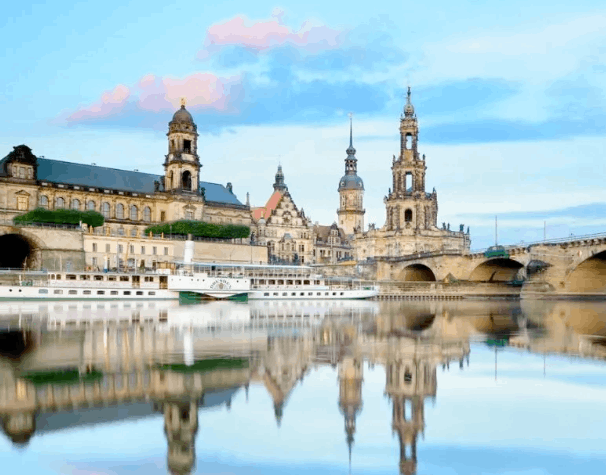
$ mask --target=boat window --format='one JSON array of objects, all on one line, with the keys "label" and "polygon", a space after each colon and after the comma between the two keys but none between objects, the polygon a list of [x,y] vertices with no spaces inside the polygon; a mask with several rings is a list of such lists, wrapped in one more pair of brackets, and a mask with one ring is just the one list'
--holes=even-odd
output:
[{"label": "boat window", "polygon": [[155,295],[155,291],[150,291],[149,290],[148,295]]},{"label": "boat window", "polygon": [[340,292],[340,295],[344,295],[344,292]]},{"label": "boat window", "polygon": [[276,291],[275,293],[274,291],[273,296],[278,296],[279,295]]},{"label": "boat window", "polygon": [[66,275],[66,280],[76,280],[76,275]]},{"label": "boat window", "polygon": [[303,292],[301,292],[300,295],[303,296],[306,294]]},{"label": "boat window", "polygon": [[301,280],[297,280],[296,282],[295,280],[295,284],[298,286],[302,285],[301,284]]},{"label": "boat window", "polygon": [[287,292],[283,292],[282,296],[287,296],[288,295]]},{"label": "boat window", "polygon": [[129,276],[120,276],[120,281],[123,282],[128,282],[129,280]]},{"label": "boat window", "polygon": [[136,294],[137,295],[143,295],[145,294],[141,291],[137,291]]},{"label": "boat window", "polygon": [[278,285],[284,285],[284,281],[285,280],[282,279],[278,280]]},{"label": "boat window", "polygon": [[68,294],[69,293],[71,295],[77,295],[77,290],[69,290]]},{"label": "boat window", "polygon": [[131,295],[131,292],[129,291],[125,291],[124,290],[123,295]]},{"label": "boat window", "polygon": [[267,292],[263,294],[265,295],[263,296],[267,296],[271,295]]},{"label": "boat window", "polygon": [[89,290],[84,290],[83,293],[85,295],[90,295],[91,293],[91,291]]},{"label": "boat window", "polygon": [[105,291],[99,290],[98,292],[97,290],[97,295],[104,295],[105,293]]},{"label": "boat window", "polygon": [[55,275],[53,274],[51,274],[50,277],[51,280],[54,280],[55,279]]},{"label": "boat window", "polygon": [[328,296],[329,294],[329,292],[325,292],[325,296]]},{"label": "boat window", "polygon": [[317,296],[321,296],[321,292],[317,292]]},{"label": "boat window", "polygon": [[315,285],[320,285],[320,281],[318,280],[316,280],[315,283]]},{"label": "boat window", "polygon": [[309,292],[308,294],[309,296],[313,296],[313,292]]},{"label": "boat window", "polygon": [[271,285],[275,285],[275,280],[269,280],[268,284]]},{"label": "boat window", "polygon": [[103,276],[99,275],[95,275],[94,278],[95,281],[101,281],[103,280]]},{"label": "boat window", "polygon": [[304,285],[310,285],[310,281],[308,280],[304,280]]},{"label": "boat window", "polygon": [[118,291],[111,291],[111,295],[118,295]]},{"label": "boat window", "polygon": [[146,277],[145,278],[145,282],[152,282],[154,281],[154,277],[148,277],[150,276]]},{"label": "boat window", "polygon": [[48,294],[48,289],[39,289],[39,294]]},{"label": "boat window", "polygon": [[91,276],[87,275],[80,275],[80,280],[89,280],[89,277]]},{"label": "boat window", "polygon": [[63,290],[54,290],[54,294],[63,294]]},{"label": "boat window", "polygon": [[56,274],[56,279],[59,280],[61,280],[61,276],[59,273],[57,276]]},{"label": "boat window", "polygon": [[296,296],[296,292],[292,292],[291,295],[292,296]]},{"label": "boat window", "polygon": [[108,276],[108,281],[116,281],[116,276]]},{"label": "boat window", "polygon": [[287,285],[293,285],[293,281],[291,280],[287,280]]}]

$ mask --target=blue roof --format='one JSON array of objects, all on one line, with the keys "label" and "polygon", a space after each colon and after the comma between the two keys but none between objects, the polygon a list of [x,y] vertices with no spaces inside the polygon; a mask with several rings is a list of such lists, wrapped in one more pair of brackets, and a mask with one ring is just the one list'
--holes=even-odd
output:
[{"label": "blue roof", "polygon": [[[42,158],[38,158],[37,180],[90,187],[112,189],[140,193],[153,194],[155,189],[154,182],[160,180],[162,176],[147,173],[109,168],[93,165],[89,165]],[[235,195],[231,193],[221,184],[205,182],[200,182],[200,187],[205,189],[205,200],[214,202],[238,205],[242,205]]]}]

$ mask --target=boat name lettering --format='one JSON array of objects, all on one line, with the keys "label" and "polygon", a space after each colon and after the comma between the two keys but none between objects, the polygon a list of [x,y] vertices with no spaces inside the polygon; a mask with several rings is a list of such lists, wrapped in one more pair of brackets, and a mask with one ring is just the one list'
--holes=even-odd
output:
[{"label": "boat name lettering", "polygon": [[210,286],[211,289],[216,290],[222,290],[231,289],[231,285],[227,280],[223,279],[216,279]]}]

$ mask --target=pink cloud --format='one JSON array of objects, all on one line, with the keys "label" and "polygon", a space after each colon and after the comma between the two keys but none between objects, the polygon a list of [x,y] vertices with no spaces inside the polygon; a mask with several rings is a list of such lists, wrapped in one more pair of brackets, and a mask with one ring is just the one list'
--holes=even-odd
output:
[{"label": "pink cloud", "polygon": [[342,42],[342,32],[328,27],[307,21],[296,31],[285,25],[282,20],[284,12],[276,9],[269,20],[250,23],[244,16],[237,16],[223,23],[212,25],[207,31],[207,35],[204,44],[204,49],[200,51],[198,55],[200,59],[206,58],[224,46],[237,45],[259,52],[285,45],[291,45],[313,53],[323,50],[338,48]]},{"label": "pink cloud", "polygon": [[181,99],[185,97],[188,109],[193,110],[213,110],[219,112],[231,112],[235,110],[234,99],[231,94],[232,87],[241,85],[241,76],[225,77],[220,77],[210,73],[195,73],[182,78],[160,77],[150,74],[143,76],[132,89],[122,85],[118,85],[111,91],[103,93],[100,100],[89,106],[82,107],[69,115],[66,120],[73,123],[108,118],[126,112],[125,108],[149,112],[174,111],[179,108]]},{"label": "pink cloud", "polygon": [[104,92],[101,97],[100,100],[89,106],[80,109],[70,115],[67,119],[68,122],[75,122],[95,118],[101,118],[110,116],[119,113],[126,104],[131,93],[130,89],[126,86],[119,84],[113,90]]}]

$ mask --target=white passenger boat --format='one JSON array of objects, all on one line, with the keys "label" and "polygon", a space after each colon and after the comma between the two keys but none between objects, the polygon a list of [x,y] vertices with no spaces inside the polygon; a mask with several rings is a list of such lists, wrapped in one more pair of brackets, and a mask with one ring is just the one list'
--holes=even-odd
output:
[{"label": "white passenger boat", "polygon": [[169,278],[169,289],[182,294],[204,296],[216,298],[239,298],[245,295],[251,300],[302,300],[368,299],[378,295],[378,288],[373,285],[364,285],[353,280],[332,281],[321,275],[312,267],[302,266],[260,265],[248,264],[187,263],[182,265],[177,271],[176,275]]},{"label": "white passenger boat", "polygon": [[180,295],[168,289],[168,282],[169,276],[158,273],[145,273],[139,274],[103,272],[29,272],[7,271],[0,274],[2,281],[0,288],[0,300],[132,300],[177,299]]},{"label": "white passenger boat", "polygon": [[161,300],[182,298],[196,301],[201,299],[260,300],[328,300],[372,298],[378,294],[378,289],[372,285],[363,285],[352,280],[332,281],[317,273],[314,268],[305,266],[287,266],[239,264],[194,263],[179,265],[174,272],[164,269],[151,273],[75,272],[28,272],[10,271],[0,272],[0,300]]}]

